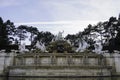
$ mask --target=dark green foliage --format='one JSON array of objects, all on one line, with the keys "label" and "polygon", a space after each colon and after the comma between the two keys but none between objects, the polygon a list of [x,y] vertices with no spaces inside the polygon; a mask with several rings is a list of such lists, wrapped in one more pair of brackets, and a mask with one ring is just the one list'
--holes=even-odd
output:
[{"label": "dark green foliage", "polygon": [[21,25],[17,27],[17,31],[16,34],[18,38],[19,36],[19,44],[21,44],[21,41],[26,39],[27,37],[26,32],[27,34],[26,28],[27,30],[27,26],[25,25]]},{"label": "dark green foliage", "polygon": [[49,44],[52,40],[54,37],[54,35],[52,33],[48,32],[39,32],[38,35],[34,38],[34,42],[35,44],[38,40],[39,41],[43,43],[45,43],[46,46],[49,45]]},{"label": "dark green foliage", "polygon": [[0,18],[0,49],[1,49],[5,46],[6,46],[8,41],[6,40],[8,40],[6,28],[1,17]]},{"label": "dark green foliage", "polygon": [[0,18],[0,49],[5,49],[5,46],[7,46],[11,44],[12,42],[13,41],[15,40],[13,39],[15,38],[11,37],[15,35],[15,27],[13,23],[14,22],[12,22],[9,20],[8,20],[5,22],[4,23],[1,17]]},{"label": "dark green foliage", "polygon": [[[77,47],[78,47],[78,43],[83,40],[84,40],[91,46],[87,49],[93,50],[94,49],[94,45],[97,40],[100,41],[103,47],[103,50],[109,50],[110,53],[114,52],[114,50],[119,50],[120,52],[120,14],[118,18],[114,17],[110,17],[110,19],[108,21],[100,22],[93,26],[93,25],[90,24],[84,29],[85,30],[76,34],[71,34],[73,35],[68,34],[65,38],[65,39],[70,41],[72,45],[72,46]],[[48,32],[39,32],[37,28],[32,26],[22,25],[21,25],[16,28],[14,24],[14,23],[9,20],[8,20],[5,22],[3,21],[1,17],[0,18],[0,49],[5,49],[5,47],[13,44],[13,41],[15,45],[21,44],[21,41],[27,39],[25,38],[29,38],[27,34],[31,33],[30,34],[31,47],[34,46],[37,41],[39,41],[45,44],[45,46],[48,46],[54,37],[54,35],[52,33]],[[13,38],[17,36],[19,39],[15,38],[17,39]],[[62,48],[61,46],[60,48]]]},{"label": "dark green foliage", "polygon": [[73,34],[73,35],[68,34],[65,38],[67,40],[71,40],[69,41],[73,44],[71,45],[78,46],[77,44],[78,40],[77,42],[77,36]]},{"label": "dark green foliage", "polygon": [[[66,39],[68,39],[75,44],[76,40],[77,41],[81,41],[79,40],[83,39],[91,46],[87,49],[94,49],[94,45],[97,39],[98,40],[101,42],[101,43],[103,47],[103,50],[107,50],[111,53],[115,51],[113,50],[119,50],[120,52],[120,15],[118,19],[118,21],[116,17],[110,17],[110,18],[109,20],[104,22],[100,22],[97,24],[93,26],[90,24],[84,29],[85,30],[79,33],[81,33],[79,37],[78,34],[72,35],[68,34],[66,37]],[[73,46],[76,47],[75,45]]]},{"label": "dark green foliage", "polygon": [[[37,28],[35,27],[30,26],[32,27],[30,27],[26,25],[21,25],[16,28],[15,29],[14,23],[9,20],[8,20],[5,22],[4,23],[1,17],[0,18],[0,49],[5,49],[6,47],[6,46],[10,45],[14,42],[15,45],[21,44],[21,41],[26,39],[27,37],[28,39],[28,35],[30,32],[30,36],[31,46],[33,46],[37,41],[41,41],[41,42],[46,44],[44,45],[48,45],[52,40],[54,36],[54,35],[49,32],[39,32]],[[17,36],[19,39],[13,37]]]},{"label": "dark green foliage", "polygon": [[66,52],[71,53],[75,51],[72,50],[72,46],[68,43],[65,41],[62,40],[60,41],[51,42],[50,44],[47,48],[47,50],[51,53],[55,52],[59,53],[63,53]]},{"label": "dark green foliage", "polygon": [[30,33],[32,35],[30,35],[31,47],[32,45],[33,39],[35,36],[36,35],[37,36],[39,32],[37,28],[35,27],[34,27],[30,26],[32,27],[27,27],[26,31]]}]

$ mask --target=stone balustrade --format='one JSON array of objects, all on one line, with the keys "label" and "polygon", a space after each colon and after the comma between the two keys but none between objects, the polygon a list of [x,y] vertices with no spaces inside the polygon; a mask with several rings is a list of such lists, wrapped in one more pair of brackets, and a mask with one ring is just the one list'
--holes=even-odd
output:
[{"label": "stone balustrade", "polygon": [[14,61],[14,65],[25,65],[29,66],[38,65],[38,66],[42,65],[47,66],[51,65],[52,67],[52,65],[55,66],[53,65],[64,66],[74,65],[77,66],[81,66],[85,65],[90,66],[94,66],[105,65],[105,58],[103,57],[101,58],[100,56],[96,55],[89,55],[73,54],[65,54],[67,55],[63,54],[58,54],[60,55],[56,54],[58,55],[54,54],[54,55],[50,53],[48,54],[50,55],[45,54],[31,55],[23,55],[15,56]]},{"label": "stone balustrade", "polygon": [[107,65],[105,57],[99,54],[90,53],[88,54],[83,53],[85,54],[79,53],[24,53],[26,54],[21,54],[14,56],[13,65],[11,66],[9,66],[9,75],[12,76],[19,76],[17,75],[24,76],[56,76],[111,76],[111,71],[112,67],[108,65]]}]

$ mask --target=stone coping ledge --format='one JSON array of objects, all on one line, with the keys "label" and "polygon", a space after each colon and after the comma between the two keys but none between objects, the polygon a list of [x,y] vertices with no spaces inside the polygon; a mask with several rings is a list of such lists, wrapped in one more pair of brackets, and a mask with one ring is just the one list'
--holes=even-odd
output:
[{"label": "stone coping ledge", "polygon": [[66,69],[64,68],[68,69],[66,68],[70,69],[68,68],[73,69],[106,69],[106,68],[108,69],[112,69],[112,66],[55,66],[51,65],[53,66],[10,66],[7,68],[12,69],[19,69],[17,68],[24,69]]},{"label": "stone coping ledge", "polygon": [[24,78],[103,78],[101,77],[105,78],[118,77],[120,77],[120,75],[116,76],[109,75],[99,76],[31,76],[27,75],[29,76],[24,75],[26,76],[22,75],[10,75],[6,76],[3,77],[12,77],[14,78],[15,77],[21,78],[19,77]]},{"label": "stone coping ledge", "polygon": [[90,53],[26,53],[24,54],[19,54],[16,56],[14,57],[30,57],[37,56],[42,57],[55,56],[75,56],[78,57],[76,56],[80,57],[84,56],[93,57],[104,57],[100,54]]}]

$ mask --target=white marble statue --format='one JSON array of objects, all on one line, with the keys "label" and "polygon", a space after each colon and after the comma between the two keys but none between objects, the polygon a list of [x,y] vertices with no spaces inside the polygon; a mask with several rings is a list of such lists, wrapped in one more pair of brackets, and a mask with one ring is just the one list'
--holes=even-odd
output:
[{"label": "white marble statue", "polygon": [[102,47],[103,48],[101,44],[101,42],[97,41],[94,46],[95,46],[95,48],[94,52],[98,53],[99,55],[102,51]]},{"label": "white marble statue", "polygon": [[36,46],[35,44],[36,48],[37,48],[41,50],[43,52],[47,51],[46,50],[46,49],[45,45],[41,42],[37,41]]},{"label": "white marble statue", "polygon": [[64,31],[62,32],[59,31],[58,35],[56,36],[55,40],[63,40],[62,33],[63,35]]},{"label": "white marble statue", "polygon": [[79,46],[76,50],[76,52],[82,52],[86,50],[89,45],[85,40],[81,40],[83,41],[79,42]]},{"label": "white marble statue", "polygon": [[67,40],[67,44],[68,42],[71,46],[71,44],[70,40]]},{"label": "white marble statue", "polygon": [[21,44],[23,45],[19,45],[19,51],[22,52],[29,51],[29,50],[25,48],[25,43]]}]

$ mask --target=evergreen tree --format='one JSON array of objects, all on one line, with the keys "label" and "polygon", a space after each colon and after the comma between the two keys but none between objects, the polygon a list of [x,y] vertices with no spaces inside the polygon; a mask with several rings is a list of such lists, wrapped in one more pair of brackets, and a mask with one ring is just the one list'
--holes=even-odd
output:
[{"label": "evergreen tree", "polygon": [[19,44],[21,44],[21,41],[26,39],[28,36],[26,35],[27,33],[26,28],[27,30],[27,26],[25,25],[21,25],[17,27],[17,33],[16,34],[19,39]]},{"label": "evergreen tree", "polygon": [[54,35],[52,33],[48,32],[42,32],[44,31],[38,33],[38,35],[34,38],[34,42],[35,44],[38,40],[39,41],[43,43],[45,43],[46,46],[51,42],[54,37]]},{"label": "evergreen tree", "polygon": [[0,18],[0,49],[6,49],[6,45],[7,46],[11,44],[13,40],[13,36],[15,32],[15,27],[13,23],[14,22],[12,22],[9,20],[8,20],[5,22],[4,23],[1,17]]},{"label": "evergreen tree", "polygon": [[38,35],[39,32],[37,28],[35,27],[30,26],[32,27],[28,27],[27,26],[26,31],[30,33],[30,37],[31,45],[32,47],[32,44],[34,37]]}]

